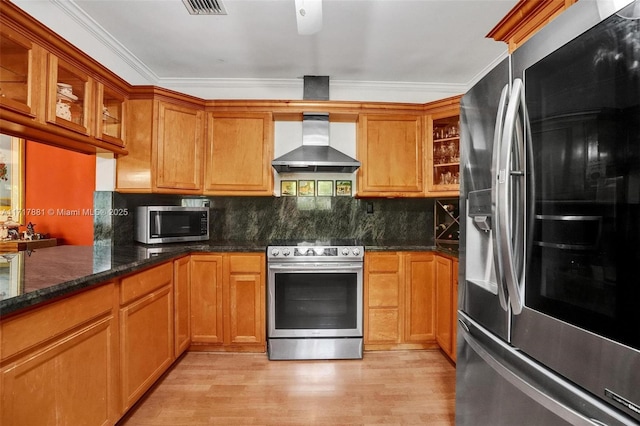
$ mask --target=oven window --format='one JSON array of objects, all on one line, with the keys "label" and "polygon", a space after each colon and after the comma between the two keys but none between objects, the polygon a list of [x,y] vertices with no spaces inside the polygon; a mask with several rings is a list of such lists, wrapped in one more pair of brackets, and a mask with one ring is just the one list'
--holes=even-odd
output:
[{"label": "oven window", "polygon": [[357,273],[276,273],[275,278],[275,329],[355,329],[357,325]]},{"label": "oven window", "polygon": [[528,307],[635,348],[640,348],[640,304],[640,288],[637,271],[640,264],[640,73],[637,43],[640,28],[637,21],[616,15],[551,54],[526,70],[525,81],[533,144],[535,186],[527,187],[535,192],[535,212],[529,256],[525,301]]}]

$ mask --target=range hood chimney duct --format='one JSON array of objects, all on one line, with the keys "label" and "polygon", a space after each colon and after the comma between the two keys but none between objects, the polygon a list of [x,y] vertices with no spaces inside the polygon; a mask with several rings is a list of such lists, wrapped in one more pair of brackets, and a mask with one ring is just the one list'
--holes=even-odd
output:
[{"label": "range hood chimney duct", "polygon": [[[324,112],[303,113],[303,130],[302,145],[272,161],[272,166],[278,173],[289,172],[319,172],[342,173],[352,173],[360,167],[360,162],[341,152],[329,146],[329,113]],[[303,100],[329,100],[329,76],[304,76],[304,83]]]}]

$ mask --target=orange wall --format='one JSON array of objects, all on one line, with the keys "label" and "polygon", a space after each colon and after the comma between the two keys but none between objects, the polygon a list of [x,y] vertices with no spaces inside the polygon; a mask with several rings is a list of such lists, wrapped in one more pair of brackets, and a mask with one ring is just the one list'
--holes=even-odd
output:
[{"label": "orange wall", "polygon": [[[38,143],[27,141],[25,151],[25,204],[26,212],[24,225],[31,221],[34,225],[37,233],[50,233],[52,238],[59,238],[58,244],[77,245],[93,245],[93,217],[85,211],[93,208],[93,197],[95,186],[95,157]],[[78,212],[80,215],[68,215]]]}]

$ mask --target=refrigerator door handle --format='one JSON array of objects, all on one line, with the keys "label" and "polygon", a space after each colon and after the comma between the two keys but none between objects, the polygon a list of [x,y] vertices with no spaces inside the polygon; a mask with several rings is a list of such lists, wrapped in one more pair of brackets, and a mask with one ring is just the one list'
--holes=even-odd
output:
[{"label": "refrigerator door handle", "polygon": [[[493,145],[493,152],[491,169],[492,187],[491,193],[492,195],[492,205],[496,206],[495,188],[500,158],[500,151],[503,133],[504,122],[507,106],[509,94],[509,86],[507,83],[502,90],[497,111]],[[500,253],[501,249],[498,238],[496,236],[496,232],[494,229],[493,247],[495,255],[493,260],[496,273],[496,278],[498,290],[499,301],[502,308],[506,311],[509,309],[508,292],[503,278],[504,274],[499,260],[501,257]],[[495,220],[495,213],[492,215]]]},{"label": "refrigerator door handle", "polygon": [[496,259],[501,275],[499,279],[503,281],[508,291],[508,297],[513,315],[521,314],[524,303],[523,290],[524,272],[524,225],[525,191],[524,180],[526,173],[524,149],[525,127],[528,121],[524,99],[524,88],[521,79],[516,79],[513,84],[501,139],[498,162],[494,184],[495,201],[494,205],[495,231],[495,238],[498,249]]}]

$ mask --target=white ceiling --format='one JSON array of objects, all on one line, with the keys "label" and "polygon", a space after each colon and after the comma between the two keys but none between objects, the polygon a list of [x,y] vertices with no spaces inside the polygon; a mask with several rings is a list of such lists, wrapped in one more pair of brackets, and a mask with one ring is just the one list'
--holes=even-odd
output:
[{"label": "white ceiling", "polygon": [[365,92],[383,88],[388,91],[417,93],[424,97],[462,93],[506,54],[506,45],[484,37],[515,4],[517,0],[323,0],[323,29],[314,35],[301,36],[297,33],[294,0],[222,0],[228,15],[190,15],[181,0],[14,0],[17,5],[133,84],[152,84],[171,88],[206,98],[216,98],[216,89],[222,95],[224,87],[250,88],[271,86],[283,89],[300,85],[302,75],[329,75],[332,83],[331,98],[335,99],[333,87],[358,87]]}]

